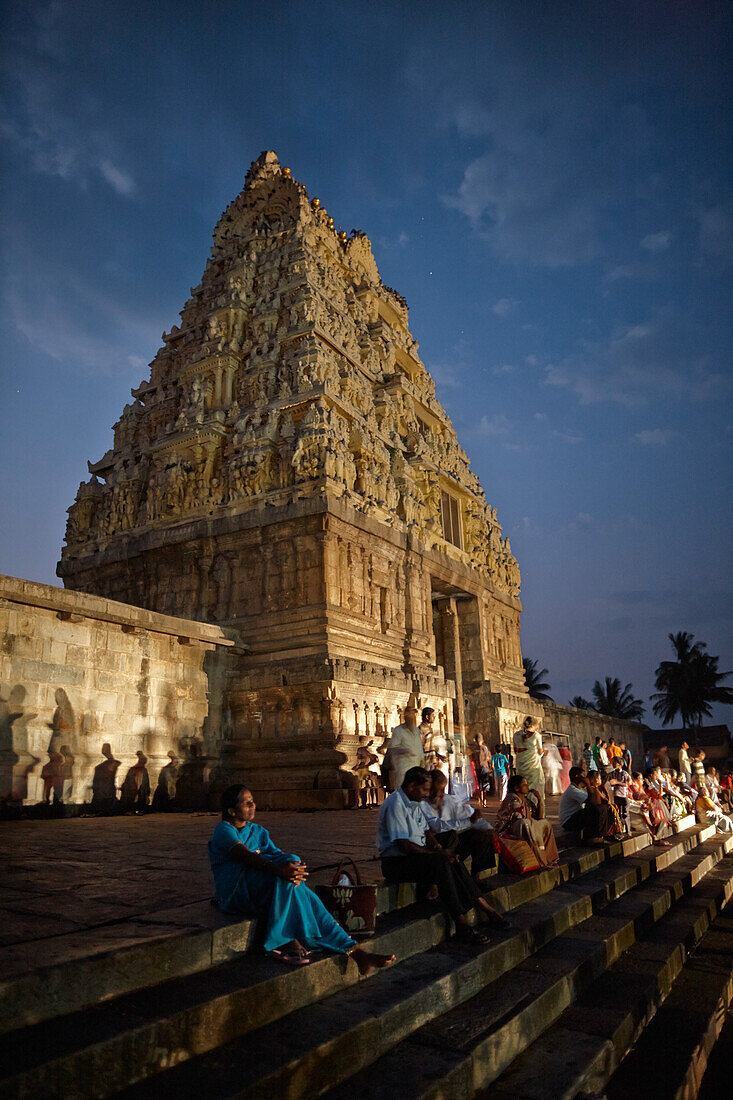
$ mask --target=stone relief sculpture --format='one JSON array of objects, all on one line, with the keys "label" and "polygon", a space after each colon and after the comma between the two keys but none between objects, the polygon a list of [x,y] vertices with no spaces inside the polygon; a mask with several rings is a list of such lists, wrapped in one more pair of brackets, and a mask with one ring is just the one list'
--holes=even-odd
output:
[{"label": "stone relief sculpture", "polygon": [[[226,209],[215,231],[213,253],[203,276],[151,364],[151,379],[138,387],[115,427],[113,451],[91,467],[92,479],[82,485],[69,512],[64,559],[70,560],[94,549],[97,538],[118,539],[167,517],[173,519],[204,506],[209,509],[257,507],[257,498],[288,486],[301,497],[308,482],[338,482],[362,511],[411,529],[433,546],[441,541],[440,498],[443,476],[450,476],[463,506],[466,560],[500,590],[516,596],[520,581],[516,560],[501,542],[495,512],[487,508],[482,491],[418,353],[418,345],[409,331],[405,300],[381,282],[368,238],[362,232],[338,233],[321,205],[267,152],[251,165],[244,191]],[[435,473],[417,478],[407,474],[397,459],[426,463]],[[197,448],[207,435],[207,474],[202,477]],[[270,453],[257,451],[262,433],[274,444]],[[161,445],[166,448],[166,462],[149,461]],[[355,452],[347,441],[356,431],[362,443]],[[245,408],[264,414],[260,424],[255,419]]]}]

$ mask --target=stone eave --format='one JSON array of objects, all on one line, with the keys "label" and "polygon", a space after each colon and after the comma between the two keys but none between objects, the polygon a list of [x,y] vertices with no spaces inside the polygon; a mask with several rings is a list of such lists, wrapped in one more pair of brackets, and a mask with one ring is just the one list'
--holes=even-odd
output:
[{"label": "stone eave", "polygon": [[78,621],[79,617],[114,623],[133,629],[146,629],[180,638],[182,642],[197,641],[228,647],[248,648],[237,638],[227,637],[221,627],[199,621],[170,616],[102,597],[4,575],[0,575],[0,598],[18,604],[44,608],[55,612],[62,618],[74,617],[74,621]]}]

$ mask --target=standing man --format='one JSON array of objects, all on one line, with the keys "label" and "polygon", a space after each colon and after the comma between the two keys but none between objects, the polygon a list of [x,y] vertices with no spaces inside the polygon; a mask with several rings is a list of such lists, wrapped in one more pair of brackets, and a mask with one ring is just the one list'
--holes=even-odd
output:
[{"label": "standing man", "polygon": [[680,776],[686,785],[690,785],[692,776],[691,767],[688,751],[690,745],[685,741],[683,741],[680,748],[678,758]]},{"label": "standing man", "polygon": [[522,728],[516,731],[513,736],[513,744],[516,757],[516,774],[526,777],[530,789],[535,789],[544,801],[545,784],[544,773],[542,767],[542,757],[544,753],[542,746],[542,740],[537,719],[529,716],[524,721]]},{"label": "standing man", "polygon": [[598,766],[595,755],[591,747],[590,742],[586,742],[582,755],[586,770],[586,774],[592,771],[598,771]]},{"label": "standing man", "polygon": [[414,694],[410,696],[403,713],[403,723],[392,729],[389,750],[391,789],[396,790],[400,788],[407,771],[413,767],[425,767],[425,754],[421,732],[417,724],[417,704]]},{"label": "standing man", "polygon": [[450,777],[449,754],[451,750],[448,741],[440,729],[434,730],[435,712],[433,708],[423,708],[422,713],[422,721],[419,728],[422,737],[425,756],[425,765],[429,770],[436,769],[442,772],[447,781]]}]

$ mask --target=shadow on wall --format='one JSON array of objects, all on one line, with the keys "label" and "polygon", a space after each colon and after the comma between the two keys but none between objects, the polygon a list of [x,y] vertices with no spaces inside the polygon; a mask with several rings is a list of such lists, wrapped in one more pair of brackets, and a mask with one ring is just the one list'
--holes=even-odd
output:
[{"label": "shadow on wall", "polygon": [[28,796],[29,777],[41,760],[29,751],[28,746],[29,737],[27,726],[36,717],[36,713],[27,709],[24,702],[27,694],[26,688],[21,684],[17,684],[11,688],[7,697],[0,696],[0,802],[22,803]]},{"label": "shadow on wall", "polygon": [[[88,744],[89,734],[80,735],[79,728],[84,716],[77,714],[65,690],[58,687],[54,693],[55,708],[50,722],[32,727],[38,713],[26,707],[27,689],[19,683],[0,693],[0,808],[13,816],[25,806],[47,807],[53,813],[64,813],[64,806],[82,804],[91,787],[91,801],[85,808],[95,814],[140,813],[150,810],[163,812],[179,809],[209,810],[212,782],[216,787],[218,769],[214,768],[215,759],[206,754],[203,740],[191,733],[181,737],[177,746],[167,752],[168,762],[162,767],[155,783],[148,768],[148,738],[144,735],[134,762],[121,777],[122,762],[115,758],[110,741],[102,742],[100,749],[102,759],[94,765]],[[51,732],[45,750],[38,745],[44,745],[43,729]]]}]

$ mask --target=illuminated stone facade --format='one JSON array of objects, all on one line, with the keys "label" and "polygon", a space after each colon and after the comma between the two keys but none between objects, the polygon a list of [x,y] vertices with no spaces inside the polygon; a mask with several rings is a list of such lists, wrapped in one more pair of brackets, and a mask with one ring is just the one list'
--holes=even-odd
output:
[{"label": "illuminated stone facade", "polygon": [[246,776],[270,805],[347,805],[350,770],[360,737],[379,741],[396,723],[411,691],[437,709],[444,730],[469,738],[478,727],[498,741],[522,714],[542,712],[526,695],[519,639],[519,569],[417,351],[403,297],[382,284],[367,236],[354,230],[348,237],[270,151],[252,163],[243,191],[225,210],[215,230],[212,252],[203,276],[151,364],[150,379],[140,384],[115,427],[113,448],[94,464],[70,511],[65,545],[58,571],[66,587],[236,630],[248,651],[232,659],[224,709],[228,767],[233,778]]}]

